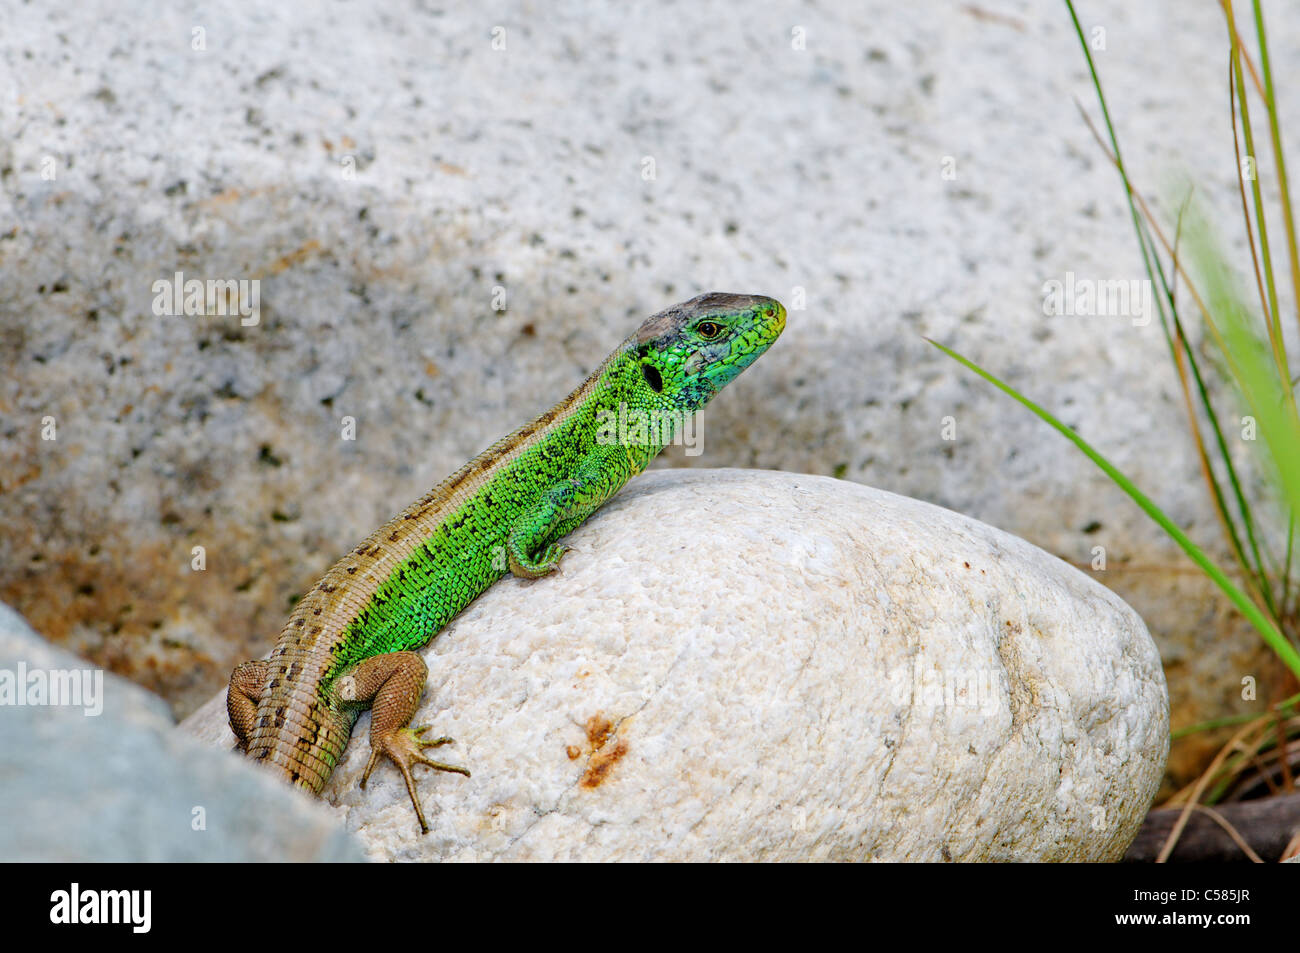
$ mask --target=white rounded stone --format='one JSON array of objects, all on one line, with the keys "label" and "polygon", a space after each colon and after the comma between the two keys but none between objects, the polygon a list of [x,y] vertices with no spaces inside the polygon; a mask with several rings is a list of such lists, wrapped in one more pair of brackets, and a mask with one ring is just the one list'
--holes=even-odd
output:
[{"label": "white rounded stone", "polygon": [[[1023,540],[942,508],[849,482],[773,471],[677,470],[643,474],[573,535],[560,574],[533,582],[506,578],[472,605],[423,651],[431,672],[423,708],[412,722],[457,739],[430,756],[471,768],[472,778],[417,769],[418,786],[432,832],[422,837],[399,774],[384,762],[363,792],[357,784],[369,752],[366,715],[324,792],[377,859],[478,860],[1093,860],[1119,860],[1157,792],[1168,748],[1168,700],[1160,660],[1142,619],[1107,588]],[[216,698],[191,721],[211,739],[231,740]]]}]

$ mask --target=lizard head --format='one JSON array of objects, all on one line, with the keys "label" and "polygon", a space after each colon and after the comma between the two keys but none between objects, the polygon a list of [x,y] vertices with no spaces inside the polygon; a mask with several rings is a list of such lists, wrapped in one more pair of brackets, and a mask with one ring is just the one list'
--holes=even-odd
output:
[{"label": "lizard head", "polygon": [[653,315],[642,324],[632,339],[645,385],[665,403],[687,412],[699,409],[770,347],[785,327],[786,310],[777,300],[763,296],[712,292],[704,294]]}]

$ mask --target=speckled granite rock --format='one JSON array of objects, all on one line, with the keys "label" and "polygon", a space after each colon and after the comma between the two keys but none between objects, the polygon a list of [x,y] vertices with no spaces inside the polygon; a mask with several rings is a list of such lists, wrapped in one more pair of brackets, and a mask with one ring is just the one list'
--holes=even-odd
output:
[{"label": "speckled granite rock", "polygon": [[[722,470],[644,474],[574,535],[562,575],[532,582],[508,579],[489,590],[424,651],[431,672],[424,708],[414,719],[456,739],[439,757],[471,767],[473,778],[418,773],[431,833],[421,836],[397,771],[381,766],[364,793],[356,784],[369,752],[367,714],[324,792],[376,859],[473,860],[1117,860],[1137,830],[1160,781],[1168,743],[1167,695],[1158,655],[1141,619],[1107,589],[1024,541],[946,510],[848,482],[779,472]],[[213,699],[182,726],[213,744],[231,746],[222,696]]]},{"label": "speckled granite rock", "polygon": [[[216,757],[176,731],[162,700],[43,641],[12,609],[0,604],[0,777],[3,789],[3,821],[0,825],[0,861],[129,862],[180,861],[355,861],[364,859],[354,841],[339,830],[320,806],[248,766]],[[77,694],[62,696],[56,705],[50,689],[36,687],[55,683],[56,676]]]},{"label": "speckled granite rock", "polygon": [[[1108,451],[1182,523],[1211,545],[1219,534],[1187,440],[1160,332],[1121,318],[1044,316],[1043,283],[1065,277],[1136,278],[1141,267],[1115,177],[1073,109],[1093,96],[1064,9],[1056,3],[765,5],[741,18],[722,0],[681,5],[671,15],[624,5],[437,4],[171,4],[145,17],[127,0],[103,0],[15,11],[0,34],[0,593],[51,639],[163,694],[184,715],[219,686],[236,660],[266,651],[292,602],[339,554],[474,453],[562,395],[648,312],[712,287],[776,294],[792,309],[780,349],[711,408],[705,455],[669,457],[671,465],[739,465],[836,474],[929,499],[1012,530],[1083,566],[1105,546],[1106,580],[1150,619],[1171,666],[1177,725],[1263,706],[1238,699],[1242,675],[1267,676],[1258,642],[1181,556],[1102,476],[1029,417],[923,344],[921,332],[949,342],[1013,379]],[[1224,108],[1222,19],[1214,4],[1088,0],[1084,27],[1106,31],[1099,60],[1135,179],[1155,185],[1172,165],[1199,175],[1203,195],[1236,196]],[[155,313],[157,282],[184,279],[260,280],[258,318]],[[1300,18],[1271,18],[1274,60],[1296,60]],[[1281,97],[1284,128],[1300,127],[1300,97]]]}]

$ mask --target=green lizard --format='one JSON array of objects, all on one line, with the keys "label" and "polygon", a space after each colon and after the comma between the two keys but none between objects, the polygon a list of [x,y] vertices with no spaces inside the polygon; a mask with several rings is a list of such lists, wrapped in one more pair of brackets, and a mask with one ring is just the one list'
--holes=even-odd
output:
[{"label": "green lizard", "polygon": [[[785,327],[786,311],[778,301],[762,296],[709,293],[653,315],[562,402],[481,453],[342,557],[297,604],[268,660],[242,662],[232,673],[226,700],[230,726],[249,758],[271,764],[289,782],[319,794],[346,746],[362,709],[371,707],[370,756],[360,781],[363,788],[381,756],[391,759],[402,774],[422,831],[429,831],[410,770],[417,764],[469,776],[466,769],[426,758],[423,749],[450,743],[451,738],[424,738],[427,727],[409,728],[427,678],[427,666],[416,652],[468,604],[507,572],[534,579],[554,571],[567,548],[556,541],[577,527],[666,446],[686,416],[698,410],[772,344]],[[618,435],[607,425],[622,409],[623,419],[648,418],[652,424]]]}]

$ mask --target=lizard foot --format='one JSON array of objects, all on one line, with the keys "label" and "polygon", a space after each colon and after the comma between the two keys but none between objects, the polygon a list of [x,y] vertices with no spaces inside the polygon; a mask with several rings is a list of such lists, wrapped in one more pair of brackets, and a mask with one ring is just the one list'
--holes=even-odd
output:
[{"label": "lizard foot", "polygon": [[470,777],[470,772],[465,768],[432,760],[424,756],[423,749],[452,743],[453,739],[445,736],[432,739],[422,738],[423,734],[431,729],[426,725],[417,729],[401,728],[390,731],[377,738],[372,738],[372,751],[359,785],[364,789],[369,778],[381,755],[389,758],[397,766],[403,777],[423,833],[427,833],[429,829],[420,804],[411,770],[418,763],[443,771],[458,773]]},{"label": "lizard foot", "polygon": [[517,578],[537,579],[557,570],[565,553],[569,551],[569,547],[558,544],[551,544],[542,553],[535,557],[531,556],[520,549],[508,548],[508,567]]}]

